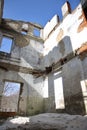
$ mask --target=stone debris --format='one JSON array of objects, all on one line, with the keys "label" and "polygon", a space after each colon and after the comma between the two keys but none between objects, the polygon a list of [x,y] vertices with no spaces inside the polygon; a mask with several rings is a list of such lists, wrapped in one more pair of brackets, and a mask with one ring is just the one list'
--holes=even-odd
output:
[{"label": "stone debris", "polygon": [[14,117],[9,118],[5,121],[4,122],[0,127],[0,130],[87,130],[87,116],[85,115],[86,116],[76,115],[62,114],[50,113],[46,113],[44,114],[40,114],[35,116],[27,117],[16,117],[12,118]]}]

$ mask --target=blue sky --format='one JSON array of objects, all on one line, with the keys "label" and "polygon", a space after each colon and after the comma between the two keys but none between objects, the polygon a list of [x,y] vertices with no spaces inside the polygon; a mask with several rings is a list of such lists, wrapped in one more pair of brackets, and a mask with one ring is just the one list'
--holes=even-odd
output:
[{"label": "blue sky", "polygon": [[[58,14],[60,18],[61,19],[62,19],[61,8],[61,7],[65,2],[66,0],[4,0],[4,9],[3,16],[4,18],[8,18],[16,20],[20,20],[32,22],[34,23],[38,23],[42,25],[43,26],[56,14]],[[81,0],[68,0],[70,2],[72,9],[72,10],[77,6],[80,1]]]}]

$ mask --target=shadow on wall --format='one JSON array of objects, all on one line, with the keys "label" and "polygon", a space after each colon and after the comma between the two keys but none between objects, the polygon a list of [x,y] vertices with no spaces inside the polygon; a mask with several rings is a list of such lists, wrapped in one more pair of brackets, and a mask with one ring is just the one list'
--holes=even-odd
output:
[{"label": "shadow on wall", "polygon": [[[54,49],[44,58],[45,61],[45,58],[50,60],[48,62],[48,63],[52,63],[51,64],[55,63],[56,65],[51,66],[54,68],[54,72],[50,73],[48,76],[48,97],[44,98],[45,110],[47,112],[65,112],[71,114],[79,114],[83,115],[86,114],[86,111],[83,96],[81,85],[81,81],[83,78],[83,70],[81,61],[78,57],[74,57],[73,55],[73,51],[72,44],[70,38],[71,37],[66,36],[59,42],[57,47],[52,48]],[[58,71],[58,68],[62,68],[60,69]],[[47,61],[45,62],[47,63]],[[45,87],[47,87],[46,85]],[[64,60],[65,59],[67,60]]]},{"label": "shadow on wall", "polygon": [[[19,113],[20,115],[23,111],[22,112],[22,107],[25,103],[26,107],[26,115],[33,115],[41,113],[43,113],[44,108],[43,107],[43,97],[41,89],[42,91],[42,87],[43,85],[41,84],[43,79],[40,79],[40,81],[34,83],[34,79],[35,80],[33,76],[28,74],[27,75],[22,73],[19,73],[18,75],[20,80],[22,81],[24,85],[23,87],[23,91],[20,97],[19,108]],[[23,98],[25,98],[26,96],[26,99],[23,100]]]},{"label": "shadow on wall", "polygon": [[65,36],[61,41],[59,41],[57,45],[43,58],[43,63],[45,63],[45,66],[51,66],[51,65],[56,63],[59,62],[61,61],[59,60],[61,60],[71,54],[69,53],[72,53],[73,49],[72,51],[72,46],[71,41],[69,36]]},{"label": "shadow on wall", "polygon": [[[31,115],[44,112],[64,112],[72,114],[79,114],[83,115],[86,113],[81,86],[81,83],[80,83],[83,79],[83,70],[80,58],[76,57],[74,57],[72,58],[71,54],[73,50],[72,48],[72,44],[70,38],[67,36],[66,35],[58,44],[58,46],[54,47],[52,51],[45,57],[49,58],[47,62],[51,62],[51,64],[55,63],[55,65],[51,66],[54,68],[54,72],[49,73],[48,76],[48,86],[47,84],[43,87],[48,87],[48,97],[44,98],[44,107],[43,104],[43,94],[41,94],[43,88],[42,81],[43,80],[41,80],[37,82],[33,82],[34,78],[32,75],[14,72],[14,73],[10,71],[3,71],[3,75],[5,75],[5,79],[12,81],[19,82],[24,84],[22,94],[20,95],[19,104],[19,113],[25,115],[23,114]],[[63,57],[64,59],[66,56],[66,61],[63,61]],[[61,69],[58,70],[58,66],[59,68],[61,65]],[[63,51],[62,49],[63,46]]]},{"label": "shadow on wall", "polygon": [[[40,61],[41,59],[40,58],[42,57],[42,53],[43,49],[42,51],[42,45],[38,42],[36,42],[32,41],[28,46],[21,48],[21,54],[20,54],[23,61],[24,59],[24,62],[36,69],[40,69]],[[40,47],[40,48],[39,49],[39,47]]]},{"label": "shadow on wall", "polygon": [[[3,56],[3,55],[8,57],[11,58],[15,59],[19,59],[21,58],[23,63],[29,66],[29,65],[35,68],[39,69],[40,60],[40,56],[42,56],[43,47],[42,46],[42,40],[41,42],[37,40],[39,39],[38,38],[35,40],[30,40],[30,39],[29,35],[22,35],[19,29],[17,32],[17,30],[9,26],[11,25],[8,25],[7,27],[6,22],[7,21],[3,20],[3,24],[1,26],[1,38],[3,34],[4,35],[3,38],[4,39],[1,41],[2,37],[0,40],[1,44],[1,48],[2,48],[0,51],[1,56]],[[19,27],[21,30],[22,23],[19,23]],[[8,49],[6,46],[8,45],[6,44],[7,42],[9,46]],[[12,36],[12,38],[8,36],[8,35]],[[13,25],[15,25],[15,22],[13,21],[14,22]],[[4,40],[6,42],[2,42]]]}]

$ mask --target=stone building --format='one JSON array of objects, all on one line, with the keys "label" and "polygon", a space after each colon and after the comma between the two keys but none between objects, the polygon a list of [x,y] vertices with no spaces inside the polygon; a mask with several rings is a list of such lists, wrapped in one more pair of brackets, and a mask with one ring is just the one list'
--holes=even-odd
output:
[{"label": "stone building", "polygon": [[[43,28],[41,25],[23,21],[19,21],[10,19],[3,19],[3,9],[4,1],[2,0],[0,2],[0,113],[8,113],[12,114],[13,111],[15,114],[24,115],[32,115],[40,113],[51,112],[61,112],[73,114],[80,114],[82,115],[87,114],[87,35],[86,37],[87,30],[86,7],[83,1],[77,6],[75,10],[72,11],[69,2],[66,2],[62,7],[62,11],[63,19],[61,22],[56,14]],[[14,93],[11,92],[16,88]],[[17,85],[19,85],[19,89],[17,89]],[[5,90],[7,87],[7,93]],[[5,48],[2,46],[7,46]],[[12,100],[17,99],[14,101]]]}]

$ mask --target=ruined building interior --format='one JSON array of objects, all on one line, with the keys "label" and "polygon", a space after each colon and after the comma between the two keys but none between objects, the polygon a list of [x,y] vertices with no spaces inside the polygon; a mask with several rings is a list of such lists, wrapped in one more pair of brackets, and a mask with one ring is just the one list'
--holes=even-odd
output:
[{"label": "ruined building interior", "polygon": [[[80,4],[76,8],[76,9],[72,11],[69,2],[67,2],[63,5],[61,9],[63,17],[62,22],[56,14],[43,28],[41,25],[23,21],[19,21],[10,19],[3,18],[4,1],[0,0],[0,116],[9,116],[13,115],[30,116],[42,113],[65,113],[83,115],[87,114],[87,34],[87,18],[86,20],[87,13],[86,0],[82,0]],[[6,48],[3,47],[3,44],[8,47]]]}]

